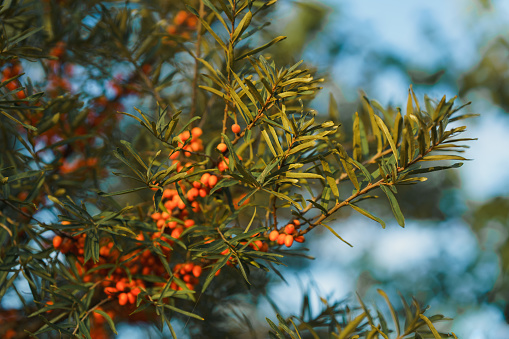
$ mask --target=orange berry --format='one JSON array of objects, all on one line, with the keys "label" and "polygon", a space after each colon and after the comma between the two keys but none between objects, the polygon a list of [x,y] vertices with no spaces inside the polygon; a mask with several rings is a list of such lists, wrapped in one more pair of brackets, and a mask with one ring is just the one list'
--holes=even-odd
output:
[{"label": "orange berry", "polygon": [[236,134],[237,134],[241,132],[241,128],[240,125],[237,124],[233,124],[231,128],[232,132]]},{"label": "orange berry", "polygon": [[286,235],[284,241],[286,247],[291,247],[293,243],[294,239],[295,238],[291,235]]},{"label": "orange berry", "polygon": [[177,32],[177,28],[176,26],[172,24],[173,25],[168,25],[166,29],[167,33],[171,35],[175,35]]},{"label": "orange berry", "polygon": [[191,272],[194,266],[194,264],[192,263],[188,263],[184,264],[184,270],[187,272]]},{"label": "orange berry", "polygon": [[263,244],[261,240],[258,240],[254,242],[255,248],[256,250],[260,250],[262,248]]},{"label": "orange berry", "polygon": [[221,143],[217,145],[217,150],[221,152],[222,153],[224,153],[227,149],[227,145],[225,143]]},{"label": "orange berry", "polygon": [[271,241],[275,241],[277,240],[279,236],[279,232],[277,230],[273,230],[269,235],[269,240]]},{"label": "orange berry", "polygon": [[198,20],[196,16],[192,15],[187,18],[186,23],[187,27],[191,28],[195,28],[197,24]]},{"label": "orange berry", "polygon": [[195,225],[195,221],[191,219],[187,219],[186,221],[185,219],[185,225],[187,228]]},{"label": "orange berry", "polygon": [[128,300],[128,297],[126,293],[122,293],[118,296],[119,304],[122,306],[126,304]]},{"label": "orange berry", "polygon": [[113,287],[106,287],[105,289],[104,287],[104,292],[109,295],[113,294],[117,292],[117,289]]},{"label": "orange berry", "polygon": [[173,152],[169,157],[171,160],[175,160],[180,155],[180,151],[175,151],[177,152]]},{"label": "orange berry", "polygon": [[190,133],[189,131],[185,131],[181,133],[180,136],[181,140],[185,142],[186,141],[190,138]]},{"label": "orange berry", "polygon": [[179,25],[177,26],[183,25],[186,20],[188,16],[188,14],[186,11],[180,10],[175,16],[173,21],[175,25]]},{"label": "orange berry", "polygon": [[199,193],[200,197],[204,198],[205,197],[207,196],[207,190],[206,190],[202,188],[199,190]]},{"label": "orange berry", "polygon": [[126,286],[125,287],[125,282],[121,280],[122,281],[117,282],[116,285],[116,289],[119,291],[124,291]]},{"label": "orange berry", "polygon": [[195,265],[193,268],[192,273],[195,277],[199,277],[201,275],[202,271],[202,267],[198,265]]},{"label": "orange berry", "polygon": [[135,296],[136,296],[141,293],[141,292],[140,288],[136,287],[130,290],[132,291],[130,293],[134,295]]},{"label": "orange berry", "polygon": [[209,187],[212,188],[216,185],[218,180],[217,176],[213,175],[212,174],[209,178],[208,183]]},{"label": "orange berry", "polygon": [[203,185],[207,185],[209,181],[209,178],[212,176],[208,173],[204,173],[206,174],[203,174],[200,180],[200,181]]},{"label": "orange berry", "polygon": [[130,292],[128,294],[127,292],[127,297],[130,304],[134,304],[136,300],[135,296]]},{"label": "orange berry", "polygon": [[295,237],[295,241],[301,243],[303,243],[305,240],[304,236],[300,235],[302,236],[299,236]]},{"label": "orange berry", "polygon": [[288,224],[285,228],[285,232],[288,234],[290,234],[294,233],[295,229],[295,226],[292,224]]},{"label": "orange berry", "polygon": [[63,240],[62,237],[57,235],[53,239],[53,245],[55,249],[58,249],[61,245]]},{"label": "orange berry", "polygon": [[279,234],[278,239],[277,237],[277,242],[279,245],[283,245],[285,243],[285,239],[287,235],[285,234]]},{"label": "orange berry", "polygon": [[300,227],[301,223],[299,220],[295,219],[294,219],[292,223],[298,228],[299,225]]},{"label": "orange berry", "polygon": [[194,127],[191,131],[191,133],[193,137],[193,138],[197,138],[201,136],[203,132],[201,128],[197,127]]}]

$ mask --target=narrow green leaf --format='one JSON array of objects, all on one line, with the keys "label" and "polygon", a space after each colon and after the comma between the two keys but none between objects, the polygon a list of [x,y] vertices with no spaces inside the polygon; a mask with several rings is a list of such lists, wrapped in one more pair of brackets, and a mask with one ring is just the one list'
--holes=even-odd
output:
[{"label": "narrow green leaf", "polygon": [[404,217],[402,213],[401,212],[399,205],[394,195],[390,189],[385,185],[381,185],[380,187],[382,190],[387,196],[389,200],[393,213],[395,216],[398,223],[401,227],[404,227],[405,223]]},{"label": "narrow green leaf", "polygon": [[323,223],[321,223],[319,224],[325,227],[332,233],[340,240],[342,241],[351,247],[353,247],[353,245],[352,245],[345,240],[338,234],[329,226]]},{"label": "narrow green leaf", "polygon": [[273,40],[268,43],[261,46],[245,53],[235,59],[235,61],[237,61],[245,58],[249,56],[257,53],[260,52],[276,43],[277,43],[287,38],[284,36],[280,36],[273,39]]},{"label": "narrow green leaf", "polygon": [[376,121],[376,122],[385,135],[387,140],[389,143],[394,156],[394,158],[396,162],[396,166],[399,167],[398,164],[398,155],[397,148],[391,135],[388,129],[383,121],[379,116],[375,115],[374,117]]},{"label": "narrow green leaf", "polygon": [[117,335],[119,335],[118,334],[115,327],[114,323],[110,316],[105,312],[101,310],[97,309],[94,309],[93,313],[94,312],[98,314],[99,314],[105,318],[112,331]]},{"label": "narrow green leaf", "polygon": [[423,314],[419,314],[419,317],[426,322],[427,325],[430,329],[433,334],[434,338],[437,339],[441,339],[441,337],[436,329],[433,325],[431,321],[425,316]]},{"label": "narrow green leaf", "polygon": [[357,206],[350,203],[348,205],[358,212],[371,219],[381,224],[384,229],[386,226],[385,222],[381,219],[373,215],[367,211]]}]

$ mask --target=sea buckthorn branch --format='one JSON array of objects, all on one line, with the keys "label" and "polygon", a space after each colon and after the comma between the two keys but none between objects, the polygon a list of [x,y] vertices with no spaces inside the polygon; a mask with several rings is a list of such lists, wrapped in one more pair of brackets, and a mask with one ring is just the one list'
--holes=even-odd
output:
[{"label": "sea buckthorn branch", "polygon": [[[397,185],[398,181],[392,182],[387,182],[388,178],[390,180],[391,175],[389,173],[384,177],[382,176],[380,180],[375,183],[368,183],[366,187],[360,190],[353,194],[349,197],[341,202],[335,204],[335,206],[328,210],[326,213],[314,216],[311,220],[318,219],[309,224],[307,228],[299,232],[299,235],[305,235],[314,228],[319,225],[327,218],[333,214],[341,208],[349,204],[352,200],[365,194],[374,189],[379,187],[383,185],[389,186],[393,185]],[[421,161],[431,152],[437,150],[437,147],[445,138],[434,143],[427,149],[422,153],[418,155],[406,165],[402,167],[396,167],[396,173],[398,174],[403,172],[410,168],[413,165]]]},{"label": "sea buckthorn branch", "polygon": [[[361,163],[363,166],[377,163],[377,160],[386,156],[394,153],[389,144],[387,149],[378,151],[375,155]],[[411,106],[412,98],[418,110],[417,114],[421,114],[419,103],[413,91],[412,87],[410,87],[407,109],[410,115],[415,115]],[[423,133],[431,134],[434,129],[440,128],[441,120],[438,120],[427,126],[425,126],[425,132]],[[447,103],[449,112],[442,113],[445,115],[449,114],[451,115],[469,104],[469,103],[453,110],[452,109],[452,104],[456,98],[456,96]],[[298,212],[300,216],[302,216],[314,207],[311,201],[303,210]],[[348,178],[348,174],[344,172],[334,181],[338,184]],[[321,199],[323,192],[323,188],[322,191],[316,196],[311,199],[315,203]],[[433,142],[432,147],[438,146],[445,138]],[[413,141],[418,141],[420,134],[413,135]],[[403,141],[396,143],[396,149],[401,147],[404,140]],[[359,169],[355,165],[352,169],[354,173]],[[444,107],[443,105],[435,108],[437,110]],[[370,135],[369,138],[375,139],[375,135]],[[445,97],[442,100],[444,103]],[[471,116],[469,115],[465,117]],[[420,126],[421,130],[422,126]]]}]

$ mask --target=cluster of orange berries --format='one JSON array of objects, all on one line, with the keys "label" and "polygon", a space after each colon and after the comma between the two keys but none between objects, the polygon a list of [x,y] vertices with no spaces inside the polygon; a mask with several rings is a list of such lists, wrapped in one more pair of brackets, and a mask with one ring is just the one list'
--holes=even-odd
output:
[{"label": "cluster of orange berries", "polygon": [[[18,75],[22,73],[23,71],[22,67],[19,61],[15,61],[8,65],[3,69],[2,74],[3,76],[1,82],[3,82]],[[17,79],[6,84],[6,88],[10,91],[14,91],[21,86]],[[26,98],[26,94],[22,89],[16,93],[17,98],[21,100]]]},{"label": "cluster of orange berries", "polygon": [[[195,286],[199,283],[199,279],[198,279],[201,275],[203,270],[201,266],[191,262],[180,264],[175,265],[173,272],[175,277],[181,279],[186,285],[189,290],[194,290]],[[170,285],[170,288],[176,290],[182,290],[183,288],[173,281]]]},{"label": "cluster of orange berries", "polygon": [[[179,133],[179,137],[182,142],[178,142],[178,147],[183,150],[182,154],[186,157],[192,156],[190,152],[198,152],[203,150],[203,141],[199,138],[203,132],[200,127],[195,127],[190,131],[185,131],[180,134]],[[175,151],[168,157],[172,160],[177,159],[180,155],[182,151]]]},{"label": "cluster of orange berries", "polygon": [[115,287],[106,287],[104,290],[105,293],[110,296],[117,295],[119,305],[123,306],[127,304],[134,304],[136,300],[137,295],[141,293],[141,289],[137,286],[142,286],[143,282],[140,280],[135,281],[135,280],[128,281],[127,278],[123,278],[115,283]]},{"label": "cluster of orange berries", "polygon": [[[173,19],[173,23],[167,26],[166,30],[169,35],[176,35],[181,37],[185,39],[190,39],[191,35],[190,34],[191,31],[195,30],[198,22],[198,18],[194,15],[182,10],[177,13]],[[175,46],[175,41],[172,41],[167,38],[163,39],[163,43]]]},{"label": "cluster of orange berries", "polygon": [[274,229],[269,235],[269,241],[277,242],[280,246],[284,244],[286,247],[291,247],[294,241],[301,243],[305,241],[304,235],[297,236],[298,232],[298,227],[299,229],[301,224],[299,220],[295,219],[292,223],[287,224],[283,229],[279,231]]}]

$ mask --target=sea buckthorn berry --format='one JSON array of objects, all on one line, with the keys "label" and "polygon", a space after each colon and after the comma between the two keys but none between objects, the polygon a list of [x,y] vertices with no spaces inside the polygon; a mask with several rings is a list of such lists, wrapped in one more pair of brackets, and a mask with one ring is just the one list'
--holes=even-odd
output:
[{"label": "sea buckthorn berry", "polygon": [[285,231],[287,234],[291,234],[294,233],[295,229],[295,226],[292,224],[288,224],[287,226],[286,224]]},{"label": "sea buckthorn berry", "polygon": [[119,304],[122,306],[126,304],[128,300],[128,297],[126,293],[122,293],[118,296]]},{"label": "sea buckthorn berry", "polygon": [[177,152],[173,152],[169,157],[172,161],[173,160],[177,159],[180,154],[180,151],[175,151]]},{"label": "sea buckthorn berry", "polygon": [[301,224],[301,222],[299,220],[295,219],[292,223],[298,228]]},{"label": "sea buckthorn berry", "polygon": [[278,239],[277,237],[277,242],[279,245],[283,245],[285,241],[286,235],[287,234],[279,234]]},{"label": "sea buckthorn berry", "polygon": [[260,240],[258,240],[254,242],[255,248],[257,250],[261,250],[261,249],[263,245],[262,241]]},{"label": "sea buckthorn berry", "polygon": [[198,127],[194,127],[191,131],[191,133],[194,139],[195,138],[199,138],[202,134],[203,133],[202,129]]},{"label": "sea buckthorn berry", "polygon": [[240,125],[236,124],[235,124],[233,125],[232,125],[231,129],[233,133],[237,134],[241,132],[241,129]]},{"label": "sea buckthorn berry", "polygon": [[190,133],[189,131],[185,131],[181,133],[180,136],[181,140],[185,142],[186,141],[190,138]]},{"label": "sea buckthorn berry", "polygon": [[192,273],[195,277],[199,277],[201,275],[202,271],[202,267],[198,265],[195,265],[193,268]]},{"label": "sea buckthorn berry", "polygon": [[273,230],[269,235],[269,240],[271,241],[275,241],[277,240],[279,236],[279,232],[277,230]]},{"label": "sea buckthorn berry", "polygon": [[157,212],[155,214],[154,212],[151,216],[151,218],[155,220],[159,220],[161,217],[161,213]]},{"label": "sea buckthorn berry", "polygon": [[192,15],[191,15],[187,18],[186,23],[187,27],[191,29],[196,27],[198,20],[196,16]]},{"label": "sea buckthorn berry", "polygon": [[206,190],[202,188],[202,189],[199,190],[199,193],[200,197],[204,198],[205,197],[207,196],[207,190]]},{"label": "sea buckthorn berry", "polygon": [[132,291],[130,293],[134,295],[135,296],[136,296],[141,293],[141,289],[137,287],[134,288],[130,290]]},{"label": "sea buckthorn berry", "polygon": [[195,221],[191,219],[187,219],[186,221],[185,219],[185,223],[184,221],[186,227],[190,227],[195,225]]},{"label": "sea buckthorn berry", "polygon": [[209,178],[212,176],[208,173],[204,173],[201,178],[200,181],[203,185],[208,185],[209,181]]},{"label": "sea buckthorn berry", "polygon": [[125,287],[125,283],[124,281],[120,281],[116,283],[116,286],[115,286],[118,291],[124,291],[126,286]]},{"label": "sea buckthorn berry", "polygon": [[180,10],[175,16],[173,21],[175,25],[180,26],[184,24],[188,17],[188,13],[186,11]]},{"label": "sea buckthorn berry", "polygon": [[176,26],[172,24],[173,25],[168,25],[166,29],[167,33],[171,35],[175,35],[177,32],[177,28]]},{"label": "sea buckthorn berry", "polygon": [[217,145],[217,150],[221,152],[222,153],[226,152],[227,149],[227,145],[223,143],[221,143]]},{"label": "sea buckthorn berry", "polygon": [[58,249],[61,245],[63,240],[62,237],[57,235],[53,239],[53,245],[55,249]]},{"label": "sea buckthorn berry", "polygon": [[194,264],[192,263],[188,263],[184,264],[184,270],[187,272],[191,272],[194,266]]},{"label": "sea buckthorn berry", "polygon": [[218,177],[214,175],[212,175],[209,177],[208,184],[210,188],[212,188],[216,185],[218,181]]},{"label": "sea buckthorn berry", "polygon": [[303,243],[305,240],[304,236],[300,235],[302,236],[299,236],[295,237],[295,241],[301,243]]},{"label": "sea buckthorn berry", "polygon": [[286,235],[284,241],[286,247],[291,247],[293,243],[294,239],[295,238],[291,235]]},{"label": "sea buckthorn berry", "polygon": [[136,300],[135,296],[130,292],[128,294],[127,292],[127,297],[130,304],[134,304]]}]

